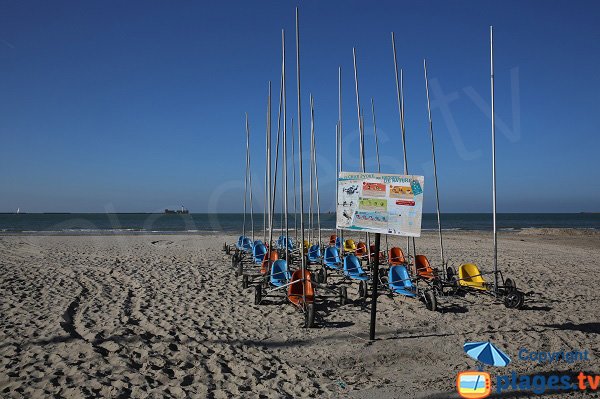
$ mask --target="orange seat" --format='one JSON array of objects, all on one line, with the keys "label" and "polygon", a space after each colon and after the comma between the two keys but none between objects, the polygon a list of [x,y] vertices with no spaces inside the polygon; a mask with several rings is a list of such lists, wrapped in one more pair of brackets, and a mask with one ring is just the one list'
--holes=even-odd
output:
[{"label": "orange seat", "polygon": [[415,255],[415,266],[417,274],[421,277],[427,279],[431,279],[435,278],[435,272],[431,266],[426,256],[424,255]]},{"label": "orange seat", "polygon": [[388,262],[390,266],[405,265],[407,264],[403,251],[398,247],[394,247],[389,250],[389,255]]},{"label": "orange seat", "polygon": [[334,234],[330,236],[329,244],[331,245],[335,245],[336,243],[337,235]]},{"label": "orange seat", "polygon": [[363,242],[359,242],[357,245],[355,254],[359,257],[368,255],[367,254],[367,248],[365,243]]},{"label": "orange seat", "polygon": [[[269,265],[269,259],[270,260],[272,264],[273,262],[279,259],[279,257],[277,251],[271,251],[267,253],[266,253],[263,259],[263,261],[261,265],[260,273],[264,275],[268,273]],[[267,258],[269,255],[270,259]]]},{"label": "orange seat", "polygon": [[288,298],[295,306],[302,306],[304,297],[306,300],[306,304],[314,303],[314,291],[311,279],[311,274],[308,270],[304,270],[304,278],[301,269],[298,270],[294,271],[291,278],[291,282],[288,288]]},{"label": "orange seat", "polygon": [[[374,260],[375,256],[375,244],[371,244],[370,247],[370,251],[371,259]],[[382,252],[380,249],[379,260],[381,262],[383,260],[384,256],[383,250]]]}]

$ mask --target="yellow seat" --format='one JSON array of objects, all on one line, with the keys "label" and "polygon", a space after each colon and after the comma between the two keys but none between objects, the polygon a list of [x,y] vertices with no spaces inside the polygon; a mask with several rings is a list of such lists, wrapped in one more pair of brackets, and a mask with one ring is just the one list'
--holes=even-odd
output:
[{"label": "yellow seat", "polygon": [[344,243],[344,251],[349,252],[355,252],[357,248],[355,243],[353,239],[346,239]]},{"label": "yellow seat", "polygon": [[458,270],[458,281],[459,285],[476,289],[483,290],[487,290],[487,284],[483,277],[482,278],[481,272],[475,264],[468,263],[460,266]]}]

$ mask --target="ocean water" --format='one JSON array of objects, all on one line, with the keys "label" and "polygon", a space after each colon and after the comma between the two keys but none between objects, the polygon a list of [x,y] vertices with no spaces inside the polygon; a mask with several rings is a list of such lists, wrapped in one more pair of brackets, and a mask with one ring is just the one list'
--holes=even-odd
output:
[{"label": "ocean water", "polygon": [[[171,233],[242,232],[243,214],[190,214],[186,215],[146,214],[120,214],[92,213],[79,214],[0,214],[0,234],[50,232],[77,234],[118,233],[148,233],[152,232]],[[502,213],[497,215],[498,229],[503,230],[519,230],[529,228],[571,228],[600,230],[600,214],[583,214]],[[492,214],[449,213],[442,215],[442,227],[446,230],[492,230]],[[423,215],[422,230],[437,230],[436,214],[428,213]],[[335,229],[335,214],[321,214],[322,229]],[[263,214],[254,214],[254,228],[257,232],[263,230]],[[274,216],[275,229],[281,228],[281,215]],[[246,229],[249,233],[251,226],[250,214],[246,214]],[[294,228],[294,216],[290,215],[288,221],[290,228]],[[299,216],[296,220],[299,226]],[[305,216],[305,223],[309,220]]]}]

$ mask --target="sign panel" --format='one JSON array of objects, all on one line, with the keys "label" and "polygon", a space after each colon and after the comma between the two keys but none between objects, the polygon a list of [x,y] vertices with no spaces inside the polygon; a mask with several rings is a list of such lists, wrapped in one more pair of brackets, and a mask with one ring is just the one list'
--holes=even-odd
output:
[{"label": "sign panel", "polygon": [[378,233],[403,236],[419,237],[421,233],[424,176],[350,172],[341,172],[338,179],[338,201],[336,213],[336,227],[340,229]]}]

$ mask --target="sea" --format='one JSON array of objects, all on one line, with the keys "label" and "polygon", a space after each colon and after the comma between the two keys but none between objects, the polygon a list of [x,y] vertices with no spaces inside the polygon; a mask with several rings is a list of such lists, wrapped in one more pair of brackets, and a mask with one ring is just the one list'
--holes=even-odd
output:
[{"label": "sea", "polygon": [[[177,214],[123,213],[34,213],[9,214],[0,214],[0,234],[34,234],[38,233],[55,234],[131,234],[160,233],[169,234],[196,233],[200,234],[221,232],[232,233],[240,233],[244,225],[244,215],[240,213],[209,214],[205,213]],[[497,217],[497,226],[500,231],[529,229],[534,228],[566,228],[600,230],[600,213],[499,213]],[[442,230],[470,230],[483,231],[492,229],[492,215],[484,213],[449,213],[441,215]],[[250,232],[253,220],[255,231],[261,231],[263,227],[263,213],[253,215],[245,214],[246,231]],[[422,230],[437,230],[437,216],[433,213],[424,213],[422,221]],[[335,213],[321,214],[321,227],[325,230],[335,230]],[[291,230],[299,223],[299,216],[288,215],[288,224]],[[282,225],[282,215],[274,214],[274,229],[280,229]],[[305,225],[308,226],[308,216],[305,214]],[[315,228],[317,216],[313,215]]]}]

